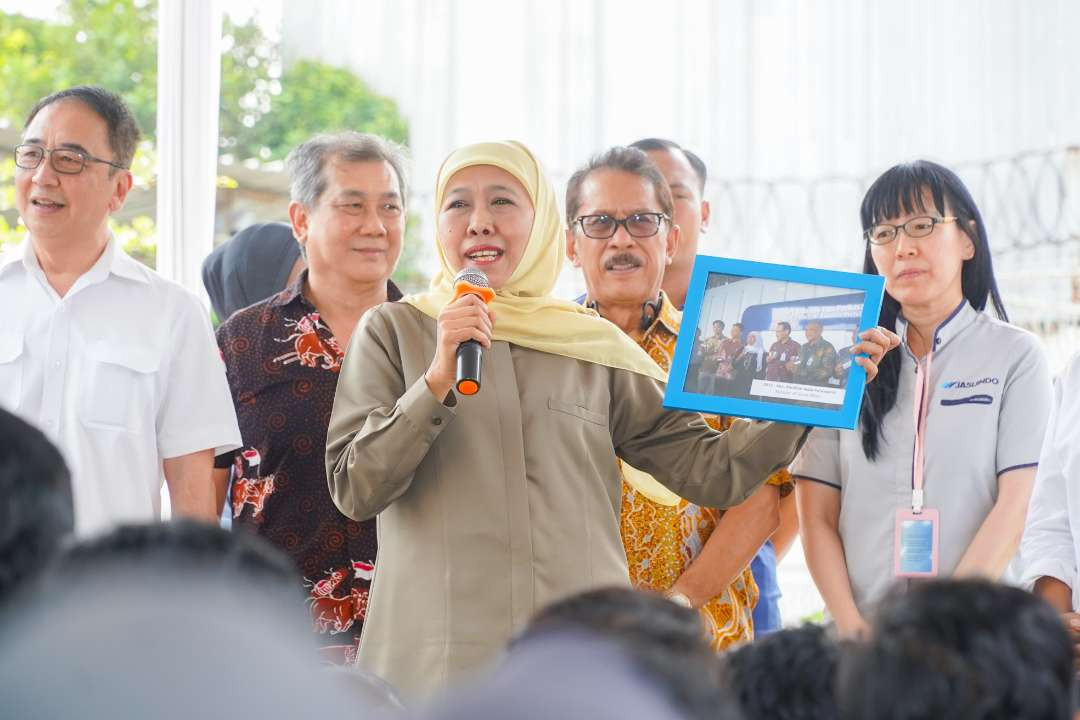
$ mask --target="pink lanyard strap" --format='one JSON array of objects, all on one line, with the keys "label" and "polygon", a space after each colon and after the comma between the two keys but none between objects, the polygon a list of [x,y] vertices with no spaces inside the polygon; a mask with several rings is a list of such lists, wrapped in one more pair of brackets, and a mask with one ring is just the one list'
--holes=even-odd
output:
[{"label": "pink lanyard strap", "polygon": [[916,515],[923,510],[924,492],[925,435],[931,390],[931,370],[933,350],[927,353],[924,366],[916,360],[916,390],[914,394],[913,413],[916,433],[913,457],[912,490],[912,510]]}]

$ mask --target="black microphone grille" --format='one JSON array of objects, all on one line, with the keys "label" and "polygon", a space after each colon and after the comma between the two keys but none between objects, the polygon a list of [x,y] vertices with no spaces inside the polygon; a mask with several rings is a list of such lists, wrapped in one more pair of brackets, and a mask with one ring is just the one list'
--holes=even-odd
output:
[{"label": "black microphone grille", "polygon": [[487,276],[483,271],[475,268],[464,268],[457,273],[454,282],[454,286],[464,282],[480,288],[489,288],[490,286]]}]

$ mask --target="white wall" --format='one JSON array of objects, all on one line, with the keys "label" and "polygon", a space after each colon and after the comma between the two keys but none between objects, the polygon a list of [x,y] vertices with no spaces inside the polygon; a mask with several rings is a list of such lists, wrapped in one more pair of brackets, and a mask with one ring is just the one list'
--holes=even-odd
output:
[{"label": "white wall", "polygon": [[[1080,1],[1056,0],[1023,3],[1012,0],[800,0],[455,0],[311,0],[284,4],[282,33],[287,59],[310,56],[349,65],[400,102],[411,122],[417,204],[430,228],[430,193],[438,165],[451,148],[479,139],[522,139],[545,161],[560,194],[566,177],[594,151],[651,134],[675,139],[702,155],[715,179],[817,180],[811,192],[798,182],[746,189],[719,182],[709,184],[715,223],[701,246],[707,253],[764,259],[791,258],[806,264],[853,269],[861,264],[856,211],[867,178],[897,162],[923,156],[953,165],[1080,141]],[[568,273],[559,291],[569,295],[583,286],[579,277]],[[1024,232],[993,213],[983,207],[1001,229]],[[992,188],[976,195],[984,205],[998,203]],[[970,171],[965,177],[975,185],[986,185]],[[998,184],[1023,181],[1005,176]]]}]

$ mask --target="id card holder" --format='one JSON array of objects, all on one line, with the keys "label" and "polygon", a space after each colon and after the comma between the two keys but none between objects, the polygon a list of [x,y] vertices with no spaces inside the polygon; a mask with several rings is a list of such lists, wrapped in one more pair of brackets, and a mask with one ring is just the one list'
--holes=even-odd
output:
[{"label": "id card holder", "polygon": [[937,509],[924,508],[917,514],[910,508],[896,510],[894,541],[894,576],[901,578],[935,577],[938,573],[939,516]]}]

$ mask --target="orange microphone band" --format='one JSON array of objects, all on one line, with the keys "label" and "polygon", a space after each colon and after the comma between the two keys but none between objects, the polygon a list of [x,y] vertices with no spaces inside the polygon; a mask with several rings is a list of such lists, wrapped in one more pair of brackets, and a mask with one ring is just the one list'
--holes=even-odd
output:
[{"label": "orange microphone band", "polygon": [[468,379],[463,379],[458,382],[456,386],[456,391],[464,395],[474,395],[479,392],[480,386],[475,380]]},{"label": "orange microphone band", "polygon": [[488,287],[481,287],[465,281],[462,281],[455,284],[455,293],[452,301],[456,300],[465,295],[470,294],[474,294],[481,298],[485,303],[489,303],[495,298],[495,291]]}]

